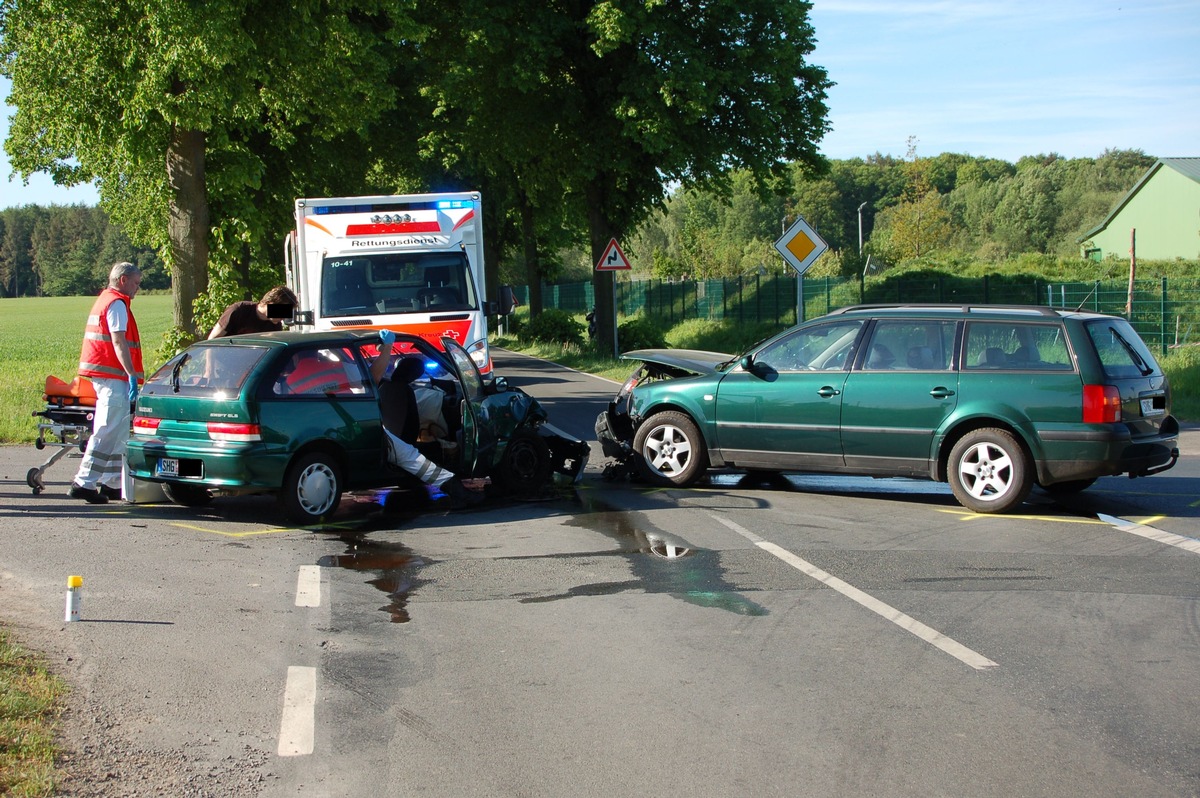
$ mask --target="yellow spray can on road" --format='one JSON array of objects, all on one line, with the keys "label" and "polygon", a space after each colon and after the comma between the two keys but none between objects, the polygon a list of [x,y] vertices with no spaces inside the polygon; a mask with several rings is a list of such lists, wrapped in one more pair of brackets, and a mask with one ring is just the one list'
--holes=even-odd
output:
[{"label": "yellow spray can on road", "polygon": [[81,588],[82,586],[82,576],[73,575],[68,577],[67,584],[65,612],[64,622],[80,621]]}]

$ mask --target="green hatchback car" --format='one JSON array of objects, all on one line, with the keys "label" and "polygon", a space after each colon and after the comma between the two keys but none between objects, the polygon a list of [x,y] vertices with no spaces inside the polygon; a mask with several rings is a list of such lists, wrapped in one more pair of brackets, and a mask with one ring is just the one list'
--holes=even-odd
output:
[{"label": "green hatchback car", "polygon": [[[138,399],[126,458],[133,478],[161,483],[167,496],[183,506],[205,504],[218,494],[275,493],[287,517],[299,523],[316,523],[335,511],[343,492],[419,483],[387,462],[377,387],[371,380],[370,365],[378,350],[379,333],[333,331],[320,333],[285,332],[235,336],[196,343],[166,363],[147,380]],[[414,444],[429,458],[463,478],[491,477],[494,489],[520,495],[538,492],[559,473],[578,480],[588,458],[588,444],[549,424],[545,410],[534,398],[498,377],[485,384],[470,356],[452,339],[444,338],[444,352],[417,336],[397,333],[391,356],[419,361],[412,397],[420,422],[413,430]]]},{"label": "green hatchback car", "polygon": [[1146,476],[1172,468],[1178,457],[1179,424],[1172,414],[1168,380],[1141,338],[1124,319],[1107,315],[1022,306],[852,306],[793,327],[737,355],[685,350],[637,350],[622,355],[638,365],[595,425],[605,455],[617,459],[609,474],[630,466],[652,484],[681,486],[695,483],[708,468],[731,467],[757,471],[834,473],[880,477],[924,478],[949,483],[958,502],[977,513],[1006,512],[1023,503],[1035,482],[1050,493],[1077,492],[1104,475]]}]

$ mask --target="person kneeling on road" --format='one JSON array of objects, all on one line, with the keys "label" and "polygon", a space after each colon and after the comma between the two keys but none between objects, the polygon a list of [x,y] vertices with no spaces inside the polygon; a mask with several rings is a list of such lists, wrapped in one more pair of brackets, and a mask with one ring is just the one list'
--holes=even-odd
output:
[{"label": "person kneeling on road", "polygon": [[388,372],[395,335],[391,330],[381,330],[379,354],[371,366],[372,378],[379,387],[380,412],[387,444],[389,462],[415,476],[427,485],[435,487],[451,499],[452,507],[458,508],[483,501],[483,493],[465,488],[453,472],[440,466],[421,454],[413,444],[404,439],[406,427],[410,425],[415,428],[419,419],[409,416],[416,412],[415,403],[410,402],[411,388],[409,384],[423,373],[423,364],[420,358],[402,358],[389,378]]}]

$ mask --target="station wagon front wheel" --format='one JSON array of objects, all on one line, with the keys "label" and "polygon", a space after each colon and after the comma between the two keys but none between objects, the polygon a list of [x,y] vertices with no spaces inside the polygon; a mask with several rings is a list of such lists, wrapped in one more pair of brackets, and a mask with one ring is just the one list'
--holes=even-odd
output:
[{"label": "station wagon front wheel", "polygon": [[953,447],[950,454],[948,472],[949,482],[956,498],[964,507],[979,513],[1003,513],[1021,504],[1032,488],[1032,475],[1029,461],[1024,449],[1012,434],[1002,429],[984,428],[968,432]]},{"label": "station wagon front wheel", "polygon": [[335,510],[343,493],[339,467],[331,456],[319,452],[302,456],[289,467],[278,498],[287,517],[294,522],[302,524],[318,523]]},{"label": "station wagon front wheel", "polygon": [[651,416],[640,425],[634,438],[634,448],[640,457],[640,468],[647,481],[662,486],[686,486],[694,483],[708,466],[707,450],[698,428],[694,422],[685,414],[673,411],[667,411]]}]

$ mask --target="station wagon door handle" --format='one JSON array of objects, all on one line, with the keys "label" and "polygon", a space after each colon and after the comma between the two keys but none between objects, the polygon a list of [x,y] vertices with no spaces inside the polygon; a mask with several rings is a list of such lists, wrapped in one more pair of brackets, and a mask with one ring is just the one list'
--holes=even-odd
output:
[{"label": "station wagon door handle", "polygon": [[830,386],[825,386],[817,391],[818,395],[824,398],[830,398],[838,395],[842,392]]},{"label": "station wagon door handle", "polygon": [[944,387],[938,387],[931,390],[930,394],[933,398],[940,399],[947,398],[954,395],[955,391],[949,389]]}]

